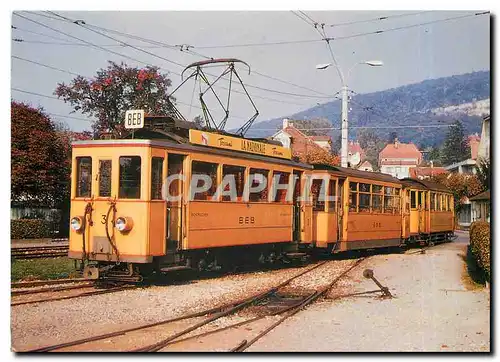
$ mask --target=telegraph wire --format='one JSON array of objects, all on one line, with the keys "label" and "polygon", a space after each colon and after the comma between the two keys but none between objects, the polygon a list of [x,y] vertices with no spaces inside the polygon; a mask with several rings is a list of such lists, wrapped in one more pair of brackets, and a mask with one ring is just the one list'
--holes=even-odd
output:
[{"label": "telegraph wire", "polygon": [[[24,19],[36,24],[72,38],[87,44],[95,48],[126,58],[139,63],[145,64],[149,66],[154,66],[146,62],[137,59],[124,54],[120,53],[114,51],[95,44],[59,30],[49,26],[45,24],[29,18],[14,12],[13,15],[17,16]],[[176,73],[172,71],[166,70],[172,73],[180,76],[180,73]]]},{"label": "telegraph wire", "polygon": [[[14,13],[16,15],[20,17],[52,30],[83,42],[89,45],[97,48],[114,54],[119,55],[132,60],[150,66],[154,66],[150,64],[129,56],[107,49],[103,47],[79,38],[71,35],[42,23],[18,14]],[[302,104],[285,101],[267,97],[252,95],[252,97],[263,99],[280,103],[284,103],[302,106],[307,106],[307,104]],[[167,59],[150,52],[144,50],[138,47],[132,47],[138,50],[165,60]],[[110,38],[120,43],[128,45],[127,43],[118,40],[104,34],[100,34],[106,37]],[[184,68],[182,64],[169,60],[170,62]],[[167,70],[172,73],[180,76],[180,73],[175,72],[171,70]],[[240,91],[234,90],[235,93],[244,94]],[[92,30],[87,27],[84,27],[85,29],[90,30],[95,32],[97,31]],[[225,87],[220,87],[226,90],[228,89]],[[285,94],[285,91],[280,93]],[[83,22],[78,20],[77,20],[77,22]],[[164,68],[158,67],[162,70]],[[82,25],[81,23],[76,25]],[[212,76],[214,75],[207,73]]]},{"label": "telegraph wire", "polygon": [[[477,16],[490,14],[491,13],[487,11],[464,15],[446,18],[415,24],[392,28],[379,30],[340,37],[329,37],[328,40],[333,41],[347,39],[370,35],[383,33],[417,27],[438,23],[462,19]],[[240,44],[228,44],[218,45],[200,46],[192,47],[196,49],[211,49],[224,48],[245,47],[266,46],[270,46],[292,44],[317,43],[321,42],[323,40],[315,39],[311,39],[307,40],[289,40],[273,42],[246,43]],[[44,16],[53,20],[67,21],[35,12],[28,12],[35,15]],[[308,25],[314,25],[309,22],[302,18]],[[294,11],[292,13],[300,18]]]},{"label": "telegraph wire", "polygon": [[433,12],[429,10],[427,11],[421,11],[408,14],[404,14],[390,15],[378,17],[370,19],[354,21],[341,23],[331,24],[327,24],[327,26],[332,27],[338,27],[345,26],[362,23],[372,22],[385,20],[394,18],[398,18],[412,16]]},{"label": "telegraph wire", "polygon": [[[91,29],[87,29],[90,27],[125,37],[156,45],[158,46],[191,53],[200,57],[207,59],[214,59],[197,52],[196,52],[191,49],[195,47],[186,44],[180,45],[172,45],[162,42],[142,37],[132,34],[118,31],[111,29],[88,24],[83,21],[78,20],[74,21],[66,17],[61,16],[51,11],[50,13],[60,17],[62,19],[57,19],[50,16],[46,16],[51,19],[58,20],[64,19],[62,21],[84,26],[87,30],[95,31]],[[261,73],[262,72],[252,71],[254,73],[267,78],[290,85],[310,91],[315,93],[324,95],[325,97],[314,96],[312,95],[284,92],[272,89],[256,86],[251,84],[247,84],[247,87],[254,88],[264,91],[296,97],[319,98],[323,98],[327,99],[332,97],[325,93],[319,92],[310,88],[304,87],[284,80]],[[125,46],[130,45],[119,40],[108,36],[99,32],[99,34],[109,38]],[[138,46],[131,46],[137,50]],[[108,45],[100,45],[104,47]],[[185,66],[176,64],[183,67]]]},{"label": "telegraph wire", "polygon": [[69,43],[67,39],[65,39],[38,32],[25,29],[15,26],[11,25],[11,29],[13,29],[19,31],[33,34],[49,38],[56,40],[67,42],[68,45],[72,44],[70,43]]},{"label": "telegraph wire", "polygon": [[27,62],[31,63],[47,68],[61,72],[76,76],[79,76],[79,74],[66,70],[55,67],[45,64],[35,61],[20,57],[15,55],[11,55],[11,58]]}]

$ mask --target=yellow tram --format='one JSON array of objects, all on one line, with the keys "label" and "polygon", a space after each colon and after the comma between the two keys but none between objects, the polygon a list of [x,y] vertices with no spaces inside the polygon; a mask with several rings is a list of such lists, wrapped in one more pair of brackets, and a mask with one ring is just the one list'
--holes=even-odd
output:
[{"label": "yellow tram", "polygon": [[417,242],[422,243],[432,243],[447,240],[453,235],[455,228],[454,199],[452,193],[443,186],[429,181],[410,179],[408,178],[401,181],[405,187],[405,204],[406,214],[403,231],[403,238],[408,240],[409,243]]},{"label": "yellow tram", "polygon": [[71,205],[71,228],[69,240],[69,257],[86,263],[85,276],[97,278],[103,275],[114,275],[124,279],[137,280],[154,272],[188,269],[213,270],[222,265],[238,265],[252,260],[264,263],[304,256],[313,250],[322,250],[329,253],[349,250],[399,246],[414,242],[433,242],[448,240],[454,229],[453,196],[440,186],[417,180],[399,180],[388,175],[345,168],[305,164],[292,160],[290,149],[273,142],[246,138],[194,129],[192,124],[167,117],[149,117],[144,120],[149,126],[135,131],[122,139],[79,141],[73,143]]}]

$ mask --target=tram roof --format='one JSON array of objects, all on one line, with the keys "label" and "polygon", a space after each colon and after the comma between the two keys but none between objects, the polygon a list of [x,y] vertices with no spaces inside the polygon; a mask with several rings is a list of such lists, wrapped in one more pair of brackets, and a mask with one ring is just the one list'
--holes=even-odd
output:
[{"label": "tram roof", "polygon": [[400,181],[404,184],[404,185],[412,187],[421,188],[428,190],[444,192],[451,193],[451,191],[447,188],[444,185],[429,181],[409,178],[405,178]]},{"label": "tram roof", "polygon": [[75,141],[71,144],[74,146],[80,146],[100,145],[104,146],[123,145],[128,145],[132,146],[137,145],[146,145],[156,147],[160,147],[190,152],[195,152],[235,158],[252,160],[283,165],[311,170],[313,168],[311,165],[291,160],[272,157],[236,151],[221,149],[205,146],[200,146],[187,143],[180,143],[166,139],[114,139],[110,140],[93,140]]},{"label": "tram roof", "polygon": [[400,180],[390,175],[378,172],[365,171],[337,166],[321,165],[314,165],[314,170],[322,170],[333,171],[335,174],[343,176],[348,176],[360,178],[364,178],[370,180],[395,183],[398,184],[402,184]]}]

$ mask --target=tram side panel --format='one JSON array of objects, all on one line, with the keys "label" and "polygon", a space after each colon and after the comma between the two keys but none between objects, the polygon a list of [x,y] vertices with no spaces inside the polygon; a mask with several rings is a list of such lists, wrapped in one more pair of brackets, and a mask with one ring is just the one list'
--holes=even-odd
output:
[{"label": "tram side panel", "polygon": [[292,238],[292,205],[286,204],[258,203],[227,203],[194,201],[189,203],[188,230],[186,249],[196,249],[264,244],[291,242]]}]

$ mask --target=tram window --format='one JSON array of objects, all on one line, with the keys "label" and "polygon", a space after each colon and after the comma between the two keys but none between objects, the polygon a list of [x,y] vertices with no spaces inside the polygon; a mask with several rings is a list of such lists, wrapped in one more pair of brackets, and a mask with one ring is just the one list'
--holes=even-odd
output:
[{"label": "tram window", "polygon": [[418,194],[418,202],[421,207],[422,210],[426,209],[425,195],[424,191],[419,191]]},{"label": "tram window", "polygon": [[283,186],[289,183],[289,179],[290,173],[277,171],[273,173],[273,177],[274,197],[273,202],[278,202],[285,203],[288,189],[282,189],[284,188],[276,189],[276,188],[279,184],[282,188]]},{"label": "tram window", "polygon": [[431,211],[435,211],[436,209],[436,194],[431,192],[430,205],[430,209]]},{"label": "tram window", "polygon": [[[198,161],[192,161],[192,175],[203,175],[207,176],[211,179],[211,183],[210,188],[206,191],[201,192],[197,192],[192,196],[193,200],[211,200],[216,191],[217,185],[217,172],[218,164],[211,163]],[[196,187],[201,188],[204,186],[204,180],[198,179]]]},{"label": "tram window", "polygon": [[439,194],[438,193],[437,198],[436,211],[441,211],[442,202],[441,201],[441,196],[443,195]]},{"label": "tram window", "polygon": [[328,209],[330,212],[334,212],[336,209],[336,205],[337,201],[336,198],[337,194],[337,190],[336,189],[337,185],[335,180],[330,180],[329,183],[329,192],[328,192],[330,199],[328,202]]},{"label": "tram window", "polygon": [[416,209],[417,207],[417,196],[416,198],[417,192],[412,190],[411,193],[411,209]]},{"label": "tram window", "polygon": [[384,186],[384,194],[387,195],[393,195],[394,193],[394,189],[395,188],[386,186],[385,188]]},{"label": "tram window", "polygon": [[249,202],[268,202],[268,186],[267,182],[269,174],[269,170],[262,169],[258,169],[250,168],[250,179],[252,182],[250,190],[255,189],[260,189],[259,185],[265,184],[265,187],[260,191],[251,191],[249,194]]},{"label": "tram window", "polygon": [[363,192],[370,193],[371,189],[371,185],[369,184],[363,183],[359,183],[359,192]]},{"label": "tram window", "polygon": [[[400,214],[401,212],[401,197],[399,195],[395,195],[393,201],[393,208],[397,214]],[[397,191],[400,189],[395,189],[397,193]]]},{"label": "tram window", "polygon": [[381,213],[382,212],[383,198],[382,194],[383,192],[383,186],[379,185],[372,185],[372,211],[375,212]]},{"label": "tram window", "polygon": [[384,198],[384,213],[393,213],[395,199],[394,196],[389,195],[385,195]]},{"label": "tram window", "polygon": [[223,181],[227,176],[234,177],[234,180],[236,188],[235,190],[230,190],[231,185],[232,187],[232,182],[225,185],[224,192],[231,191],[231,195],[235,196],[239,199],[235,200],[235,199],[232,200],[230,195],[226,195],[222,196],[222,201],[236,201],[243,197],[245,167],[236,166],[228,165],[223,165]]},{"label": "tram window", "polygon": [[[313,211],[325,211],[326,188],[326,184],[325,186],[323,186],[324,180],[322,179],[314,179],[311,186],[311,193],[313,201]],[[323,191],[322,195],[321,191]]]},{"label": "tram window", "polygon": [[141,196],[141,156],[123,156],[119,158],[120,169],[119,170],[119,198],[130,199],[139,199]]},{"label": "tram window", "polygon": [[381,195],[373,194],[372,197],[372,208],[373,212],[377,212],[380,213],[382,212],[382,208],[383,196]]},{"label": "tram window", "polygon": [[111,197],[111,178],[112,160],[99,160],[99,197]]},{"label": "tram window", "polygon": [[158,200],[162,198],[162,193],[161,195],[162,187],[162,183],[163,165],[164,159],[160,157],[152,157],[151,178],[151,200]]},{"label": "tram window", "polygon": [[77,180],[76,197],[91,197],[92,172],[92,161],[91,157],[76,157],[77,171]]},{"label": "tram window", "polygon": [[371,195],[368,193],[361,193],[360,191],[359,196],[359,212],[370,212],[370,199]]},{"label": "tram window", "polygon": [[356,183],[350,182],[349,203],[349,211],[352,212],[357,212],[358,210],[358,192],[357,194],[358,187],[358,183]]}]

